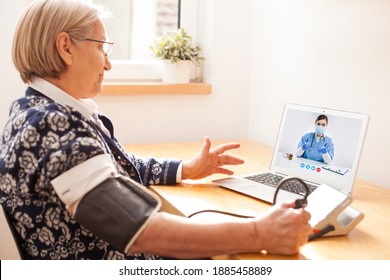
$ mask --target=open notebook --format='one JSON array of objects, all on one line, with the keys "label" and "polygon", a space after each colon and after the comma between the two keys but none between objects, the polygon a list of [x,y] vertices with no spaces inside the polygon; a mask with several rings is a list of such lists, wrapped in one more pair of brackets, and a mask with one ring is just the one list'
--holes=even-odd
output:
[{"label": "open notebook", "polygon": [[[325,184],[346,194],[351,194],[353,188],[356,173],[368,122],[368,116],[363,114],[294,104],[286,104],[283,113],[269,171],[238,177],[229,177],[213,181],[226,188],[272,203],[276,187],[279,181],[286,177],[299,177],[309,184],[312,192],[321,184]],[[325,115],[328,119],[328,124],[324,133],[324,138],[316,138],[314,134],[316,118],[321,115]],[[280,190],[278,194],[278,200],[291,200],[302,196],[302,191],[290,191]],[[300,155],[299,147],[305,144],[305,154]],[[327,163],[323,162],[323,155],[332,161]],[[328,150],[326,153],[315,153],[320,150],[325,152],[324,147]],[[272,175],[273,179],[265,179],[262,177],[268,177]]]}]

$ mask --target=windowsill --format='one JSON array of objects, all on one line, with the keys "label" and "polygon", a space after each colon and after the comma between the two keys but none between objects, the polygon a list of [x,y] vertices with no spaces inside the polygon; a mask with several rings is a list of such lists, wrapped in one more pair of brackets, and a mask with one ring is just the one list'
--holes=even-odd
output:
[{"label": "windowsill", "polygon": [[103,95],[142,95],[151,94],[164,95],[177,94],[184,95],[211,94],[212,90],[211,84],[202,83],[198,82],[191,82],[188,84],[166,84],[159,82],[150,82],[128,83],[110,82],[112,83],[103,83]]}]

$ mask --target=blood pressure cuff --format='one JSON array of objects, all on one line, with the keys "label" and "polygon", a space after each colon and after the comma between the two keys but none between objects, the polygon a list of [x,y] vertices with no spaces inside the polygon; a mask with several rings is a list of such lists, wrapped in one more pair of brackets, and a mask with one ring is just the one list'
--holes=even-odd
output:
[{"label": "blood pressure cuff", "polygon": [[76,220],[97,236],[111,244],[118,250],[127,252],[131,245],[147,224],[154,213],[158,211],[160,204],[159,198],[145,187],[131,179],[119,175],[115,167],[109,154],[101,154],[95,156],[68,170],[51,181],[54,189],[61,200]]},{"label": "blood pressure cuff", "polygon": [[127,251],[151,216],[157,211],[160,205],[159,200],[142,186],[135,182],[123,177],[109,178],[89,192],[78,203],[74,217],[77,221],[88,229],[97,236],[106,241],[118,250],[123,251]]}]

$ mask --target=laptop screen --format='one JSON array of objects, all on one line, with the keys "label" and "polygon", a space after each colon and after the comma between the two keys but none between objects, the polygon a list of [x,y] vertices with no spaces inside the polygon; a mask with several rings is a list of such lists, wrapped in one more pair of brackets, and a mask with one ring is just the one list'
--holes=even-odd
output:
[{"label": "laptop screen", "polygon": [[345,193],[351,193],[356,173],[368,121],[368,116],[363,114],[329,109],[292,104],[286,104],[283,114],[271,164],[271,170],[275,172],[290,176],[296,176],[308,181],[320,184],[327,184]]}]

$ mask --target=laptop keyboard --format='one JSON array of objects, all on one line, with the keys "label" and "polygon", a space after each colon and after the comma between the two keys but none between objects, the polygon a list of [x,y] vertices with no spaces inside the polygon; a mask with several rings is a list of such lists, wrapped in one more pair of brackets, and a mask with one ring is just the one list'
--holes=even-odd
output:
[{"label": "laptop keyboard", "polygon": [[[263,173],[261,174],[257,174],[244,177],[244,178],[260,183],[276,188],[281,180],[285,178],[285,177],[276,174],[270,173]],[[296,181],[291,181],[293,182],[289,183],[281,189],[297,194],[301,194],[299,195],[305,194],[305,190],[301,185],[297,183],[292,183]],[[313,192],[317,187],[317,186],[312,184],[306,183],[309,188],[309,194]]]}]

